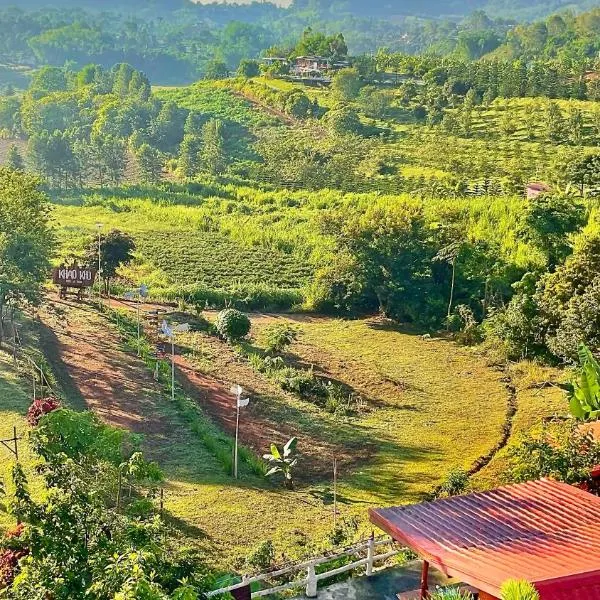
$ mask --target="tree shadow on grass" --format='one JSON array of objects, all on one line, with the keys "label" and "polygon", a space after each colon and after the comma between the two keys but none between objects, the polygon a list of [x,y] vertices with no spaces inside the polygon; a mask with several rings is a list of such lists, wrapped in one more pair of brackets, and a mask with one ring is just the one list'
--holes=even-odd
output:
[{"label": "tree shadow on grass", "polygon": [[88,410],[87,402],[81,393],[77,384],[71,376],[67,367],[62,359],[61,344],[58,338],[52,329],[39,320],[36,325],[42,352],[47,360],[56,379],[60,382],[60,386],[65,395],[68,402],[75,410]]}]

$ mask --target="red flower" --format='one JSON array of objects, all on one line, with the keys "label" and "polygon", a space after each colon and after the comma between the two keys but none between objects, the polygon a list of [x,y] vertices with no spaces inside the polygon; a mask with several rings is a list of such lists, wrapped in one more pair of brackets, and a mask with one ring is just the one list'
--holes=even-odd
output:
[{"label": "red flower", "polygon": [[37,426],[41,418],[45,415],[61,407],[60,401],[54,397],[45,397],[47,398],[36,399],[31,405],[28,411],[27,418],[29,425],[33,427]]}]

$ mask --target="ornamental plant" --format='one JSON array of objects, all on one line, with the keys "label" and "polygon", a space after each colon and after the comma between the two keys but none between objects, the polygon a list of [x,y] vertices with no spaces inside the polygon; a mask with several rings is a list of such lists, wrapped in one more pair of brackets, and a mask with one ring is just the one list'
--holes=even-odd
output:
[{"label": "ornamental plant", "polygon": [[61,407],[60,401],[56,397],[50,396],[43,398],[35,399],[28,410],[27,417],[28,424],[32,427],[36,427],[43,416]]},{"label": "ornamental plant", "polygon": [[584,421],[588,421],[597,420],[600,416],[600,365],[590,350],[585,344],[579,346],[578,352],[580,363],[580,368],[574,381],[568,388],[569,394],[569,405],[571,414],[578,419]]},{"label": "ornamental plant", "polygon": [[501,588],[501,600],[539,600],[539,594],[533,585],[526,581],[509,580],[504,583]]},{"label": "ornamental plant", "polygon": [[298,460],[296,453],[298,440],[294,437],[287,442],[281,452],[275,444],[271,444],[271,452],[262,457],[269,462],[271,467],[265,476],[270,477],[277,474],[282,474],[284,477],[285,487],[288,489],[294,489],[293,473],[297,464]]},{"label": "ornamental plant", "polygon": [[216,329],[220,336],[230,342],[240,340],[247,336],[251,327],[250,319],[243,313],[235,309],[225,309],[218,314],[215,324]]}]

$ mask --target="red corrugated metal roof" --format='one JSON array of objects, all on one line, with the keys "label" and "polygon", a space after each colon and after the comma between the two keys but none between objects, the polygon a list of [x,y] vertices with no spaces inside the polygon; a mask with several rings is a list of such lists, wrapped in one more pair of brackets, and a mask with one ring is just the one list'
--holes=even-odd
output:
[{"label": "red corrugated metal roof", "polygon": [[443,572],[497,597],[502,583],[509,579],[524,579],[536,584],[543,600],[577,600],[600,600],[600,498],[569,485],[549,480],[543,480],[499,488],[494,490],[420,504],[370,511],[371,521],[399,541],[406,544]]}]

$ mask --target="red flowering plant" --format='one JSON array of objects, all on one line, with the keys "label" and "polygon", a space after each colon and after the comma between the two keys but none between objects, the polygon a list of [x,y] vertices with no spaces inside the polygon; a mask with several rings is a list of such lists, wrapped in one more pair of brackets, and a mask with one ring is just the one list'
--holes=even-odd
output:
[{"label": "red flowering plant", "polygon": [[61,407],[60,401],[56,397],[50,396],[49,397],[41,398],[34,400],[29,409],[27,415],[27,420],[30,426],[34,427],[38,425],[41,418],[45,415]]},{"label": "red flowering plant", "polygon": [[24,524],[18,524],[6,532],[4,537],[0,542],[0,590],[10,586],[14,580],[18,570],[18,564],[20,559],[28,554],[28,550],[23,536],[25,529]]}]

